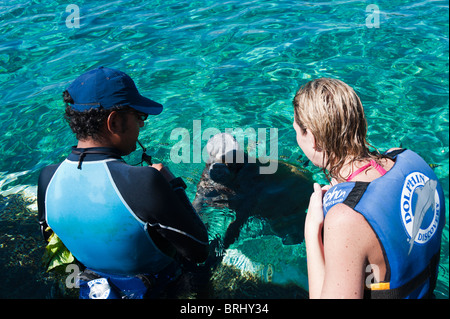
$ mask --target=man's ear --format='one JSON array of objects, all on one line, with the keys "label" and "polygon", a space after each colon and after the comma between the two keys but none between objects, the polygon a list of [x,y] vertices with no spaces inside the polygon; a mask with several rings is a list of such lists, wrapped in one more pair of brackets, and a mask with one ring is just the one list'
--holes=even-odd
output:
[{"label": "man's ear", "polygon": [[118,113],[119,112],[113,111],[108,115],[106,122],[106,128],[109,133],[115,135],[120,133],[121,131],[122,133],[122,119]]}]

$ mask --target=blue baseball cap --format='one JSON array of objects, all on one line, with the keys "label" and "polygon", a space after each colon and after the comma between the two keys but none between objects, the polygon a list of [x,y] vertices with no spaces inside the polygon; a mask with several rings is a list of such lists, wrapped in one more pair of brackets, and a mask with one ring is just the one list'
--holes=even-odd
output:
[{"label": "blue baseball cap", "polygon": [[75,103],[70,106],[77,111],[84,111],[92,108],[96,108],[101,106],[106,109],[112,108],[114,106],[129,106],[140,112],[152,115],[156,115],[162,112],[163,107],[162,105],[139,94],[134,82],[127,74],[118,70],[104,67],[100,67],[89,71],[76,78],[67,90]]}]

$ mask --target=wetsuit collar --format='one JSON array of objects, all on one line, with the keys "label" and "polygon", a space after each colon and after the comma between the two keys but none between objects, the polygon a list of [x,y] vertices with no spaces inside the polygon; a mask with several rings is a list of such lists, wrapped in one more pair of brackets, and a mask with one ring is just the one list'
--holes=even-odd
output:
[{"label": "wetsuit collar", "polygon": [[71,154],[68,155],[68,160],[74,161],[78,161],[78,168],[81,169],[82,161],[99,161],[113,158],[118,159],[122,159],[121,154],[120,156],[120,151],[114,148],[104,147],[80,148],[73,146]]}]

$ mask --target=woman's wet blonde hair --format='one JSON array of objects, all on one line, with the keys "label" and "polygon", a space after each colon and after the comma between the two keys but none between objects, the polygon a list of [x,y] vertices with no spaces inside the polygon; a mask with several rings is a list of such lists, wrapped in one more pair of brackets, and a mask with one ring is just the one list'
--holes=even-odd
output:
[{"label": "woman's wet blonde hair", "polygon": [[298,90],[293,101],[295,121],[305,134],[307,128],[311,131],[315,139],[317,149],[324,152],[324,165],[323,170],[329,180],[333,178],[346,180],[346,176],[340,176],[340,169],[349,161],[353,162],[368,158],[378,160],[381,156],[370,153],[368,148],[372,146],[366,141],[367,123],[361,101],[353,89],[339,79],[321,78],[309,82]]}]

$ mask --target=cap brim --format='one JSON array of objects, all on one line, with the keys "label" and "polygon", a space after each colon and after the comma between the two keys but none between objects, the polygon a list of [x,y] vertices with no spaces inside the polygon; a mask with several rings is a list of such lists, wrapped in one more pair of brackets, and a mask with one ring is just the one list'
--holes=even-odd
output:
[{"label": "cap brim", "polygon": [[138,97],[135,101],[131,102],[130,102],[129,106],[138,111],[146,114],[153,115],[157,115],[161,113],[163,109],[163,105],[142,96]]}]

